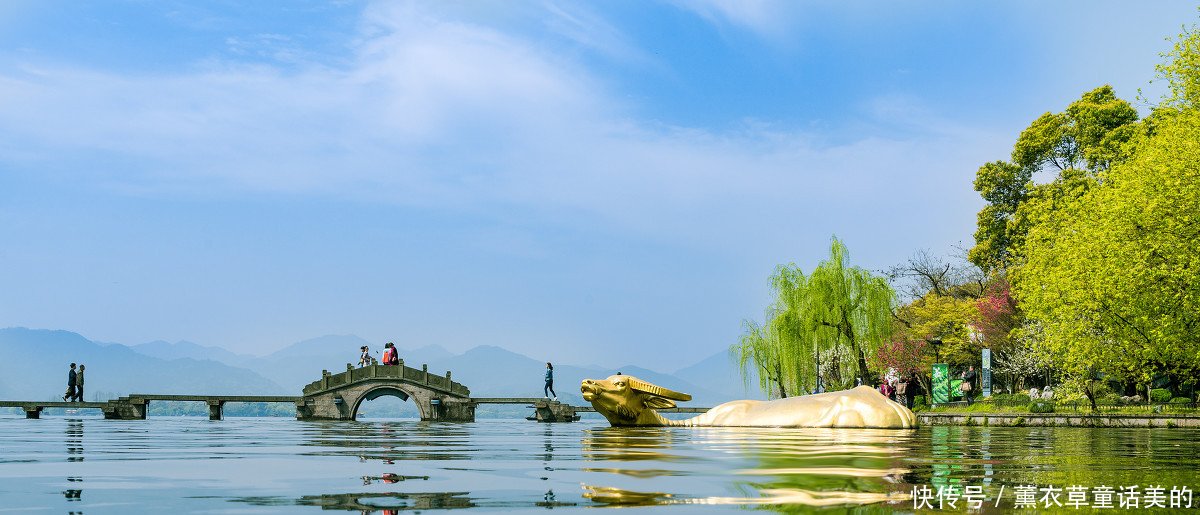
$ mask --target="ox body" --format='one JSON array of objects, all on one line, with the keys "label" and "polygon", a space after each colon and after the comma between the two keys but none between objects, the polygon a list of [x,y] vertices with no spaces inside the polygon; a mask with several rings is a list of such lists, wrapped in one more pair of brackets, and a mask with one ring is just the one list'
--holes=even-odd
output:
[{"label": "ox body", "polygon": [[631,376],[615,375],[603,380],[584,380],[581,385],[582,396],[614,426],[714,426],[781,427],[870,428],[912,428],[917,426],[915,415],[904,406],[888,399],[871,387],[861,386],[852,389],[769,401],[739,400],[718,405],[705,413],[686,420],[673,420],[665,418],[654,410],[675,407],[675,401],[689,401],[691,396],[654,385]]}]

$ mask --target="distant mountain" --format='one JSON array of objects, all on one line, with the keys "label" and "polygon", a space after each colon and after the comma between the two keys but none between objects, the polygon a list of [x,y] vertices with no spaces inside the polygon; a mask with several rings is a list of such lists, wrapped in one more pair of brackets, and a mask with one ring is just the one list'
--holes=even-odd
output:
[{"label": "distant mountain", "polygon": [[[463,354],[431,362],[430,369],[431,373],[444,374],[447,370],[453,372],[453,379],[471,388],[473,397],[539,397],[543,395],[545,362],[495,346],[483,345],[469,350]],[[558,363],[554,368],[555,388],[560,400],[573,404],[584,404],[580,391],[580,383],[585,379],[605,378],[619,371],[627,375],[632,375],[662,386],[693,395],[693,400],[688,405],[700,405],[724,402],[732,399],[728,394],[697,385],[671,375],[634,366],[630,366],[609,370],[593,367],[582,367]]]},{"label": "distant mountain", "polygon": [[752,373],[748,382],[743,382],[741,375],[736,364],[729,355],[727,351],[721,351],[708,357],[693,365],[675,371],[673,375],[691,383],[704,385],[708,388],[725,394],[730,399],[766,399],[765,395],[757,387],[757,374]]},{"label": "distant mountain", "polygon": [[634,376],[638,378],[666,388],[691,395],[693,399],[683,405],[702,406],[711,406],[735,399],[728,394],[712,388],[707,381],[701,381],[697,384],[683,379],[678,376],[654,371],[636,366],[630,365],[617,369],[624,374]]},{"label": "distant mountain", "polygon": [[149,356],[167,360],[185,358],[200,360],[211,360],[233,366],[244,367],[252,363],[257,357],[249,355],[237,354],[220,347],[210,346],[204,346],[186,341],[181,341],[173,343],[159,340],[129,347],[134,351]]},{"label": "distant mountain", "polygon": [[283,394],[292,392],[252,371],[209,360],[181,359],[166,360],[144,355],[122,345],[101,345],[73,332],[14,328],[0,329],[0,363],[4,364],[3,382],[0,386],[0,397],[17,400],[49,400],[61,397],[65,389],[69,362],[87,364],[85,397],[90,401],[94,394],[105,392],[115,394],[146,393]]},{"label": "distant mountain", "polygon": [[[375,357],[381,357],[382,346],[353,335],[328,335],[301,341],[262,357],[246,356],[218,347],[183,341],[173,343],[158,341],[128,347],[118,344],[101,344],[70,332],[12,328],[0,330],[0,363],[11,364],[0,377],[0,397],[48,399],[64,390],[68,363],[74,361],[88,364],[88,396],[95,392],[144,393],[298,394],[303,386],[320,378],[322,369],[335,373],[343,371],[347,363],[356,364],[361,345],[369,345]],[[416,368],[427,363],[431,373],[440,375],[452,370],[454,380],[470,387],[475,397],[542,397],[545,362],[492,345],[481,345],[458,355],[434,344],[398,351],[406,365]],[[583,379],[608,377],[618,371],[693,396],[690,406],[712,405],[739,398],[762,398],[753,381],[745,388],[736,367],[725,352],[720,352],[671,374],[630,364],[616,369],[558,363],[554,371],[556,392],[562,401],[579,405],[584,404],[578,386]],[[380,405],[372,410],[395,411]],[[481,415],[494,408],[481,406]]]},{"label": "distant mountain", "polygon": [[[430,371],[443,374],[447,371],[453,372],[453,379],[471,388],[472,395],[478,397],[541,397],[543,393],[545,362],[491,345],[483,345],[470,349],[462,354],[430,362]],[[595,377],[602,372],[564,365],[555,367],[555,389],[561,400],[573,403],[581,402],[578,384],[585,377]]]},{"label": "distant mountain", "polygon": [[[320,379],[322,370],[338,373],[344,371],[347,364],[357,365],[361,346],[368,345],[375,359],[382,359],[383,343],[373,343],[354,335],[327,335],[295,343],[268,355],[254,360],[246,365],[289,390],[299,392],[304,385]],[[416,349],[406,350],[397,345],[401,358],[405,360],[407,365],[419,368],[421,364],[443,359],[453,355],[438,345],[427,345]]]}]

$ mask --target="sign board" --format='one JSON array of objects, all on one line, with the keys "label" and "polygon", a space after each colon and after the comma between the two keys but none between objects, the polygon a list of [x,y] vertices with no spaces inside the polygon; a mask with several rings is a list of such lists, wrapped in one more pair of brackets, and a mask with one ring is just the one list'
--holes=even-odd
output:
[{"label": "sign board", "polygon": [[949,368],[947,364],[943,363],[938,363],[933,365],[932,372],[932,391],[931,404],[942,404],[950,402],[950,385]]},{"label": "sign board", "polygon": [[990,397],[992,393],[992,379],[991,356],[991,350],[985,347],[982,351],[981,391],[983,397]]}]

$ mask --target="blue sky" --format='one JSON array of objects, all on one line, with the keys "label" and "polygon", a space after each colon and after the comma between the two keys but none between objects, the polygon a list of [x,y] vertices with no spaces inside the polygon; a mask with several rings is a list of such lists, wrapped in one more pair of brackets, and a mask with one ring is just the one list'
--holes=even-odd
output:
[{"label": "blue sky", "polygon": [[773,266],[792,261],[809,270],[827,251],[831,234],[846,241],[855,264],[881,270],[924,248],[943,254],[970,242],[980,201],[970,186],[980,163],[1007,157],[1017,133],[1042,112],[1060,110],[1085,91],[1109,82],[1125,99],[1157,95],[1153,67],[1181,26],[1197,20],[1197,5],[1186,2],[644,2],[81,2],[12,0],[0,8],[0,325],[71,329],[94,339],[127,343],[182,339],[260,354],[307,337],[351,333],[408,347],[437,343],[455,351],[489,343],[553,361],[675,369],[725,348],[737,338],[741,319],[762,317]]}]

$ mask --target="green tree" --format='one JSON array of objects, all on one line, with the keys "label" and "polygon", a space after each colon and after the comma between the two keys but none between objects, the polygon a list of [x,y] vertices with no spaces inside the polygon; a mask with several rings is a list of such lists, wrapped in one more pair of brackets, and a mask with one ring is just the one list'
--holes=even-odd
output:
[{"label": "green tree", "polygon": [[1073,192],[1063,195],[1047,195],[1027,203],[1029,227],[1022,264],[1012,272],[1014,292],[1026,314],[1041,326],[1039,346],[1054,365],[1082,387],[1094,406],[1093,383],[1098,374],[1135,379],[1145,384],[1158,374],[1184,375],[1200,367],[1200,232],[1200,110],[1190,98],[1200,78],[1198,33],[1186,31],[1171,57],[1176,60],[1160,68],[1172,85],[1172,96],[1165,101],[1173,114],[1157,118],[1152,131],[1135,135],[1126,158],[1114,164],[1086,187],[1064,186]]},{"label": "green tree", "polygon": [[745,378],[751,370],[766,370],[766,377],[760,377],[760,386],[768,392],[803,391],[817,386],[818,375],[825,386],[846,387],[855,376],[870,380],[868,361],[891,335],[891,316],[895,294],[885,279],[861,268],[847,266],[847,249],[834,237],[829,256],[808,275],[794,264],[778,266],[771,278],[775,299],[768,311],[768,321],[762,325],[745,321],[742,337],[730,350],[737,360]]},{"label": "green tree", "polygon": [[[730,350],[741,369],[744,381],[750,378],[749,370],[756,370],[760,388],[772,398],[776,393],[781,398],[787,398],[789,388],[794,388],[800,381],[790,363],[785,367],[786,360],[782,352],[783,348],[779,339],[779,333],[771,328],[769,323],[763,326],[747,319],[743,324],[743,332],[738,341]],[[774,318],[768,315],[768,320]]]},{"label": "green tree", "polygon": [[983,270],[1003,269],[1011,265],[1028,229],[1019,214],[1021,208],[1042,187],[1031,182],[1035,174],[1046,171],[1055,174],[1052,183],[1065,175],[1072,178],[1093,177],[1127,155],[1129,141],[1140,132],[1137,112],[1129,103],[1116,97],[1111,87],[1106,85],[1086,93],[1060,113],[1044,113],[1022,132],[1015,143],[1010,162],[998,161],[985,164],[977,172],[975,188],[988,203],[978,214],[975,246],[969,251],[968,258]]}]

